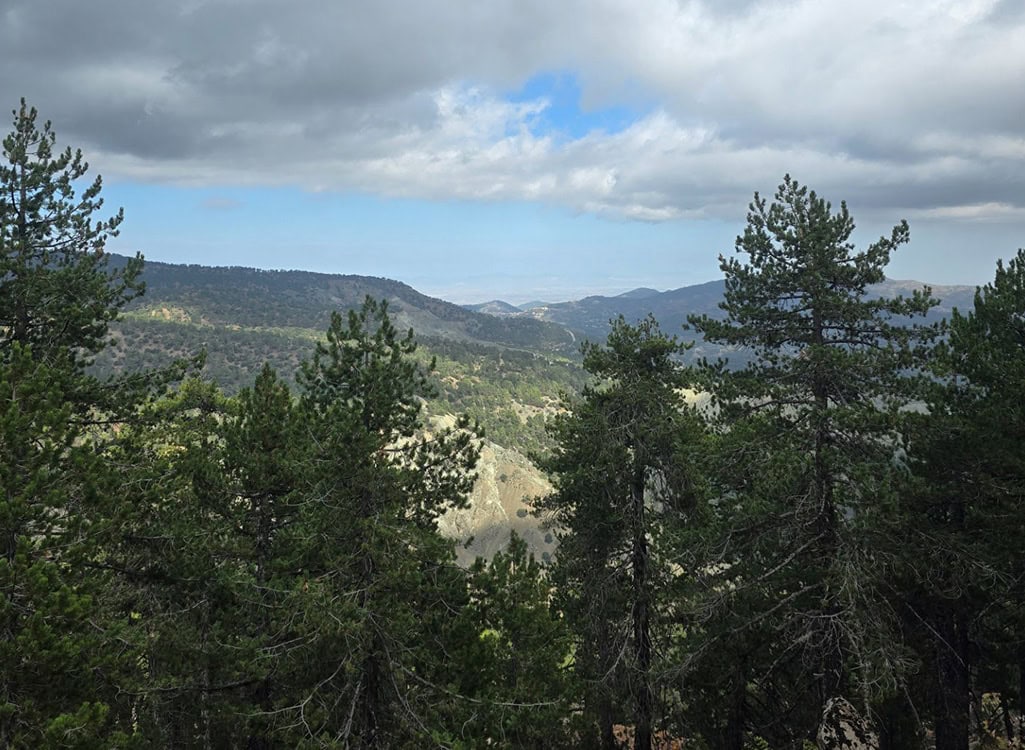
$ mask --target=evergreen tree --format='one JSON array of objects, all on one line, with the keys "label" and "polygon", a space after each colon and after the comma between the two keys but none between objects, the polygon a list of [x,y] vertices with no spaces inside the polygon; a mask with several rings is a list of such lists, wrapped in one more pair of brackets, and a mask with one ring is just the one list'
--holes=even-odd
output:
[{"label": "evergreen tree", "polygon": [[686,375],[674,358],[686,349],[673,337],[664,336],[651,316],[632,327],[621,318],[614,322],[606,346],[584,344],[584,368],[598,379],[598,386],[587,387],[567,415],[556,419],[552,431],[558,447],[541,463],[553,476],[557,491],[536,503],[537,510],[559,533],[557,576],[579,643],[577,650],[580,675],[591,684],[588,709],[598,724],[602,747],[611,747],[615,705],[629,696],[636,748],[650,748],[657,709],[656,701],[663,665],[656,663],[656,638],[664,632],[667,603],[658,596],[672,574],[673,553],[662,545],[669,529],[679,524],[693,502],[697,472],[690,456],[700,442],[700,424],[681,397]]},{"label": "evergreen tree", "polygon": [[401,337],[390,320],[386,304],[368,298],[359,311],[350,311],[347,321],[335,312],[324,344],[319,342],[312,359],[302,365],[300,409],[314,449],[309,461],[310,495],[289,535],[296,566],[302,568],[304,605],[296,614],[296,634],[305,644],[297,653],[306,682],[301,701],[296,704],[296,738],[332,746],[362,748],[419,746],[429,731],[425,719],[442,695],[426,676],[437,672],[438,654],[432,633],[438,626],[432,618],[446,616],[449,597],[466,596],[463,574],[454,568],[452,544],[437,533],[436,518],[447,508],[464,506],[478,452],[469,425],[462,420],[455,429],[427,433],[420,419],[421,400],[434,394],[427,375],[411,357],[415,350],[412,331]]},{"label": "evergreen tree", "polygon": [[[106,449],[105,462],[118,473],[122,488],[109,520],[119,531],[106,540],[100,565],[117,573],[116,584],[106,592],[106,607],[128,622],[120,637],[131,655],[134,668],[126,676],[121,687],[128,704],[118,707],[145,745],[189,748],[208,747],[218,733],[218,715],[226,704],[225,684],[235,683],[234,662],[239,651],[232,631],[218,633],[219,619],[230,619],[232,608],[230,583],[237,572],[226,552],[233,529],[214,513],[216,506],[201,494],[202,481],[223,468],[215,463],[221,451],[219,428],[231,415],[230,405],[212,384],[189,379],[176,390],[145,405],[132,422],[121,426],[117,440]],[[236,647],[228,664],[221,649],[222,642],[226,649]]]},{"label": "evergreen tree", "polygon": [[234,573],[231,585],[233,609],[231,620],[223,625],[233,636],[236,679],[248,682],[239,695],[235,715],[248,716],[246,747],[255,750],[274,747],[275,709],[290,702],[282,687],[297,678],[287,673],[292,636],[288,622],[298,601],[298,572],[290,567],[291,553],[286,544],[290,527],[297,522],[301,505],[305,498],[307,457],[311,450],[287,385],[278,379],[273,370],[266,364],[251,387],[245,389],[237,396],[235,414],[221,426],[223,448],[214,461],[213,472],[203,481],[201,494],[212,509],[218,522],[233,532],[226,538],[225,558],[231,561]]},{"label": "evergreen tree", "polygon": [[937,377],[913,452],[921,487],[907,499],[907,546],[914,564],[906,567],[904,599],[928,669],[926,673],[931,700],[925,712],[931,716],[938,750],[967,750],[971,735],[971,696],[999,692],[1007,717],[1013,700],[1021,713],[1025,670],[1025,591],[1020,539],[1025,531],[1025,415],[1021,395],[1025,380],[1025,252],[1021,251],[1006,265],[998,263],[994,282],[977,290],[972,311],[953,311],[947,342],[938,348],[934,369]]},{"label": "evergreen tree", "polygon": [[106,677],[111,667],[103,651],[105,640],[95,626],[96,600],[107,580],[83,569],[91,553],[82,540],[91,531],[80,513],[102,490],[96,454],[69,421],[71,410],[59,385],[61,378],[47,363],[34,360],[30,348],[14,343],[0,364],[0,507],[0,593],[0,746],[7,748],[94,748],[114,746],[119,741],[109,732]]},{"label": "evergreen tree", "polygon": [[89,170],[80,151],[54,153],[56,136],[49,122],[37,127],[37,112],[23,101],[14,114],[14,129],[3,141],[3,160],[0,164],[0,352],[8,352],[14,341],[31,345],[34,358],[58,363],[79,375],[92,357],[107,344],[107,327],[125,304],[142,292],[140,257],[130,261],[125,267],[108,271],[104,248],[107,237],[116,236],[124,212],[102,221],[94,218],[103,205],[99,176],[77,196],[76,187]]},{"label": "evergreen tree", "polygon": [[[728,543],[714,560],[721,575],[712,585],[728,618],[733,602],[762,601],[761,607],[738,606],[751,614],[747,629],[740,622],[721,632],[754,635],[763,626],[778,634],[772,647],[751,655],[746,682],[762,688],[756,697],[789,729],[809,737],[828,699],[843,694],[858,700],[893,685],[906,658],[895,636],[897,619],[880,590],[886,575],[883,550],[894,549],[889,532],[903,472],[898,460],[906,416],[902,411],[918,383],[913,371],[922,364],[935,329],[907,324],[934,304],[926,290],[905,298],[872,297],[867,287],[882,281],[891,253],[910,238],[906,222],[861,252],[849,240],[855,225],[844,203],[835,214],[828,202],[786,176],[772,203],[756,194],[735,251],[744,258],[720,259],[726,282],[723,319],[692,318],[690,323],[710,341],[747,350],[752,364],[736,372],[721,365],[709,368],[712,403],[727,434],[721,445],[719,514],[724,518]],[[786,671],[790,688],[782,695],[775,679]]]},{"label": "evergreen tree", "polygon": [[55,136],[48,123],[37,129],[36,111],[23,103],[14,113],[14,129],[3,141],[3,159],[0,163],[0,382],[4,383],[0,445],[0,578],[3,595],[3,686],[0,690],[0,742],[10,747],[109,746],[120,743],[109,713],[118,690],[110,683],[120,668],[102,655],[117,654],[118,623],[107,621],[100,601],[110,585],[108,573],[95,563],[102,557],[112,487],[110,473],[99,457],[110,434],[96,427],[108,418],[107,410],[130,393],[138,397],[157,379],[143,376],[116,383],[101,383],[85,370],[92,357],[106,345],[107,325],[140,289],[137,278],[141,260],[107,273],[103,242],[116,231],[122,215],[95,222],[94,215],[102,206],[99,178],[76,197],[76,185],[88,169],[79,152],[54,153]]},{"label": "evergreen tree", "polygon": [[155,402],[137,423],[124,428],[110,460],[126,468],[126,484],[136,489],[119,522],[128,531],[108,554],[128,576],[124,594],[137,621],[142,671],[136,675],[140,732],[154,745],[184,747],[222,746],[243,737],[248,748],[274,747],[277,733],[292,719],[277,709],[294,705],[295,685],[304,685],[304,675],[295,673],[290,653],[296,642],[290,622],[300,604],[301,572],[296,569],[288,533],[308,495],[311,447],[287,386],[265,365],[251,388],[244,388],[235,399],[224,399],[212,384],[190,380],[172,394]]}]

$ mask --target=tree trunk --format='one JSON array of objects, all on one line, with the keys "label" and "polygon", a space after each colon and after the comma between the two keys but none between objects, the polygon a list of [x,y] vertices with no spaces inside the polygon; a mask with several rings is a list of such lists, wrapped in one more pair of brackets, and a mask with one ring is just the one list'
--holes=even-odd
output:
[{"label": "tree trunk", "polygon": [[742,663],[734,673],[734,682],[731,692],[729,710],[723,740],[723,750],[743,750],[744,746],[747,703],[747,681],[744,667]]},{"label": "tree trunk", "polygon": [[1010,745],[1015,737],[1015,733],[1009,705],[1008,701],[1004,695],[1000,695],[1000,705],[1003,722],[1004,723],[1005,737]]},{"label": "tree trunk", "polygon": [[359,734],[360,739],[358,747],[365,749],[375,748],[379,747],[379,725],[378,706],[381,683],[380,666],[376,655],[377,643],[375,638],[371,646],[371,652],[364,660],[362,667],[363,673],[360,711],[361,723]]},{"label": "tree trunk", "polygon": [[924,747],[924,739],[920,720],[916,711],[909,698],[905,694],[891,697],[876,705],[872,711],[879,734],[879,750],[912,750]]},{"label": "tree trunk", "polygon": [[[367,616],[372,603],[370,593],[377,577],[376,563],[368,540],[362,554],[361,589],[358,599],[359,606],[372,632],[366,633],[366,650],[361,667],[359,702],[358,708],[360,723],[357,733],[359,738],[358,748],[368,749],[379,747],[379,724],[383,707],[381,693],[384,682],[382,673],[383,669],[380,656],[383,652],[380,636],[372,617]],[[374,498],[369,490],[363,490],[360,501],[360,514],[365,521],[374,518]],[[372,422],[365,415],[364,428],[369,432],[372,428]]]},{"label": "tree trunk", "polygon": [[[271,628],[269,610],[270,602],[267,601],[268,570],[270,562],[273,521],[271,514],[272,503],[270,495],[263,495],[256,499],[256,511],[257,523],[255,545],[255,580],[258,587],[254,598],[262,603],[258,617],[260,625],[259,637],[267,639]],[[269,715],[273,707],[271,678],[267,675],[257,683],[253,695],[253,702],[264,716]],[[261,720],[260,724],[251,730],[246,741],[246,750],[271,750],[272,744],[268,727],[265,721]]]},{"label": "tree trunk", "polygon": [[650,682],[651,658],[651,648],[648,597],[648,550],[645,521],[644,494],[644,466],[635,468],[631,489],[634,520],[634,533],[632,555],[633,580],[634,584],[633,627],[635,658],[635,669],[637,676],[635,712],[635,733],[634,750],[651,750],[651,740],[653,705],[653,696]]},{"label": "tree trunk", "polygon": [[618,745],[615,740],[613,731],[614,723],[612,702],[609,696],[603,694],[599,696],[598,716],[601,750],[617,750]]},{"label": "tree trunk", "polygon": [[[615,714],[609,677],[611,669],[616,657],[611,651],[613,642],[611,630],[605,611],[599,613],[593,634],[594,651],[582,659],[581,664],[584,670],[585,679],[593,681],[585,699],[588,704],[585,708],[590,710],[597,719],[600,750],[616,750],[618,746],[614,738]],[[593,663],[584,664],[591,661],[593,653]]]},{"label": "tree trunk", "polygon": [[[360,738],[358,748],[378,748],[379,712],[381,708],[382,669],[379,656],[382,651],[379,635],[376,631],[368,634],[367,651],[361,666],[362,670],[359,711],[360,725],[358,733]],[[369,590],[375,576],[375,567],[372,555],[368,551],[363,558],[363,590],[360,595],[360,606],[366,612],[369,607]],[[367,618],[371,628],[375,628],[371,618]]]},{"label": "tree trunk", "polygon": [[[814,478],[815,529],[820,536],[818,564],[827,570],[833,566],[839,556],[840,532],[834,495],[835,471],[828,454],[831,450],[833,435],[830,412],[831,382],[816,366],[811,383],[814,406],[815,429],[813,450]],[[819,698],[818,715],[822,716],[828,701],[842,695],[846,680],[844,660],[844,645],[832,630],[831,621],[840,615],[840,610],[833,600],[834,592],[831,584],[823,591],[827,598],[824,610],[814,615],[827,630],[825,634],[818,634],[823,640],[822,652],[818,654],[821,677],[818,687]],[[812,345],[826,347],[825,323],[821,311],[816,307],[812,312]],[[820,625],[812,622],[812,629]]]},{"label": "tree trunk", "polygon": [[944,612],[939,619],[936,630],[941,637],[936,657],[937,680],[936,699],[934,710],[934,723],[936,750],[969,750],[970,691],[968,665],[968,641],[963,614],[958,606],[956,610]]}]

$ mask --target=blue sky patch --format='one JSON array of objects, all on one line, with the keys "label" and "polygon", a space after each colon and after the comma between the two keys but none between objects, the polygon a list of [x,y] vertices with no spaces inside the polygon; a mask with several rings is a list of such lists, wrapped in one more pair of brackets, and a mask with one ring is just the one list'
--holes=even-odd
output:
[{"label": "blue sky patch", "polygon": [[534,136],[549,136],[577,139],[593,131],[602,131],[609,134],[621,132],[647,114],[646,110],[625,105],[592,109],[581,108],[582,88],[576,75],[569,72],[545,72],[532,77],[518,90],[508,95],[508,100],[514,102],[530,102],[545,98],[550,105],[527,124]]}]

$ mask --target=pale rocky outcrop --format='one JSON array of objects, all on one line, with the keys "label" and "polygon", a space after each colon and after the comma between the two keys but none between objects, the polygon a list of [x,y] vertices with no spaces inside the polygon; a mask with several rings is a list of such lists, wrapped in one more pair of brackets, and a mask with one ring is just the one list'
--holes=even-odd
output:
[{"label": "pale rocky outcrop", "polygon": [[469,565],[478,556],[489,558],[507,545],[512,529],[525,539],[537,558],[553,554],[555,547],[553,535],[541,528],[538,520],[531,515],[526,500],[546,494],[552,489],[545,477],[519,452],[485,441],[477,468],[478,477],[467,509],[447,511],[437,522],[441,533],[462,543],[472,537],[469,547],[457,546],[460,564]]}]

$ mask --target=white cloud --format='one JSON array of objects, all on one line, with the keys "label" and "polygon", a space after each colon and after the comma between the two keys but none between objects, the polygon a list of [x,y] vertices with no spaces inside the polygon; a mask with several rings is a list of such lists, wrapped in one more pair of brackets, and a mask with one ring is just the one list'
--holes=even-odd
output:
[{"label": "white cloud", "polygon": [[1012,205],[1005,203],[989,202],[991,203],[948,206],[919,210],[912,213],[912,217],[917,218],[940,219],[951,219],[965,221],[977,221],[981,222],[990,221],[1025,220],[1025,207]]},{"label": "white cloud", "polygon": [[[0,27],[0,90],[26,93],[69,141],[85,146],[95,167],[109,176],[191,184],[297,184],[312,190],[362,190],[400,196],[546,201],[589,212],[652,221],[683,217],[740,216],[753,189],[770,190],[786,170],[830,196],[849,197],[866,207],[953,216],[965,206],[1007,206],[1012,213],[1025,204],[1025,119],[1021,85],[1025,77],[1025,15],[1018,1],[970,0],[827,2],[653,0],[640,6],[631,0],[507,0],[455,3],[448,0],[278,3],[270,0],[149,3],[15,0]],[[508,102],[502,95],[542,71],[570,70],[580,81],[584,106],[598,108],[624,103],[651,111],[618,133],[595,131],[574,139],[538,131],[549,101]]]}]

